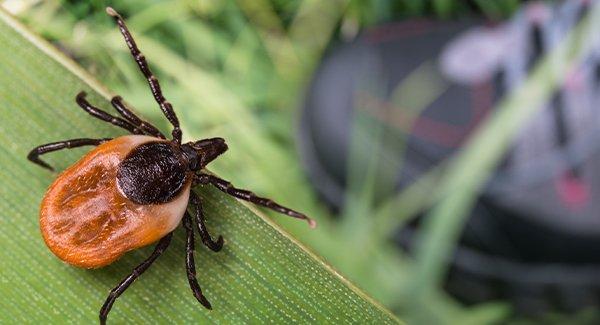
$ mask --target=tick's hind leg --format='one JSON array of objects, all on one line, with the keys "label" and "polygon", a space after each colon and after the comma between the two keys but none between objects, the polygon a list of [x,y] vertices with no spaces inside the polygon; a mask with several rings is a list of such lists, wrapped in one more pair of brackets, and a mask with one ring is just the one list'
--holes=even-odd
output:
[{"label": "tick's hind leg", "polygon": [[114,288],[110,292],[100,311],[99,315],[100,323],[102,324],[106,324],[107,317],[115,301],[134,281],[150,267],[153,263],[168,247],[171,241],[173,233],[171,232],[161,239],[156,246],[152,254],[144,261],[136,267],[134,269],[131,274],[126,277]]},{"label": "tick's hind leg", "polygon": [[74,139],[51,143],[41,145],[31,150],[27,157],[30,161],[52,171],[54,170],[51,166],[39,158],[40,155],[59,150],[63,149],[72,148],[91,145],[96,146],[112,139],[111,138],[95,139],[82,138],[80,139]]},{"label": "tick's hind leg", "polygon": [[312,228],[316,227],[316,221],[301,213],[278,204],[267,198],[261,197],[250,191],[236,188],[229,182],[215,176],[207,174],[197,174],[195,180],[196,182],[202,184],[211,184],[220,190],[234,197],[268,208],[285,215],[307,221],[310,227]]},{"label": "tick's hind leg", "polygon": [[212,309],[210,302],[206,299],[202,292],[196,277],[196,271],[194,257],[194,251],[195,247],[194,242],[194,235],[192,225],[192,219],[190,214],[186,210],[183,220],[183,225],[186,231],[187,236],[186,249],[186,271],[189,284],[194,296],[204,307],[208,309]]},{"label": "tick's hind leg", "polygon": [[202,241],[208,248],[215,252],[217,252],[221,250],[223,246],[223,237],[219,236],[216,242],[211,237],[205,224],[201,201],[197,194],[191,191],[190,196],[191,201],[194,206],[196,214],[195,215],[195,222]]},{"label": "tick's hind leg", "polygon": [[76,101],[79,106],[85,111],[89,114],[99,119],[110,123],[114,125],[122,128],[134,134],[144,134],[144,132],[139,128],[133,125],[129,122],[121,118],[114,116],[92,105],[85,99],[86,93],[83,91],[76,96]]},{"label": "tick's hind leg", "polygon": [[159,138],[165,139],[166,137],[152,124],[141,119],[124,104],[122,97],[116,96],[111,99],[111,105],[116,109],[119,114],[129,122],[146,133]]},{"label": "tick's hind leg", "polygon": [[163,96],[159,82],[150,69],[144,55],[141,52],[137,46],[122,17],[111,7],[107,7],[106,12],[115,19],[120,31],[123,36],[128,47],[134,59],[144,76],[147,80],[153,95],[161,110],[174,128],[172,132],[173,139],[179,143],[181,142],[181,137],[182,135],[179,122],[171,104]]}]

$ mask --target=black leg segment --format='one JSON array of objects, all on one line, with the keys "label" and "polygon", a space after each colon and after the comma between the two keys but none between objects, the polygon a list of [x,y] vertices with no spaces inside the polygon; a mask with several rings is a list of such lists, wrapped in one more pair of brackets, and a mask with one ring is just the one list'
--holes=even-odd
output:
[{"label": "black leg segment", "polygon": [[156,246],[152,254],[144,261],[136,267],[134,269],[131,274],[126,277],[114,288],[110,292],[99,313],[100,324],[106,324],[107,316],[116,300],[136,279],[148,269],[153,263],[168,247],[171,241],[173,233],[171,232],[161,239]]},{"label": "black leg segment", "polygon": [[312,228],[316,227],[316,221],[299,212],[280,205],[267,198],[261,197],[250,191],[236,188],[229,182],[215,176],[207,174],[198,174],[196,177],[196,182],[202,184],[211,184],[220,190],[234,197],[268,208],[285,215],[307,221],[310,227]]},{"label": "black leg segment", "polygon": [[165,139],[167,138],[153,125],[141,119],[134,113],[124,104],[121,96],[116,96],[111,99],[112,105],[117,111],[120,115],[133,125],[142,130],[147,134],[160,138]]},{"label": "black leg segment", "polygon": [[209,301],[205,297],[202,292],[196,277],[196,271],[194,257],[195,244],[194,243],[194,235],[192,225],[192,219],[190,214],[186,211],[184,215],[183,221],[183,225],[186,231],[187,236],[186,247],[186,271],[189,284],[195,298],[206,308],[210,310],[212,307]]},{"label": "black leg segment", "polygon": [[156,101],[167,118],[174,128],[172,132],[173,139],[179,143],[181,143],[181,131],[178,119],[171,104],[164,98],[158,79],[154,75],[150,69],[144,55],[142,54],[127,27],[122,17],[111,7],[107,7],[106,12],[115,19],[120,31],[123,36],[132,56],[149,84],[152,93]]},{"label": "black leg segment", "polygon": [[125,120],[118,117],[113,116],[98,108],[93,106],[85,99],[86,93],[83,91],[76,96],[76,101],[79,106],[85,111],[91,115],[99,119],[110,123],[114,125],[122,128],[134,134],[143,134],[143,131]]},{"label": "black leg segment", "polygon": [[112,139],[111,138],[95,139],[82,138],[78,139],[74,139],[51,143],[41,145],[31,150],[27,157],[30,161],[52,171],[54,170],[51,166],[39,158],[39,156],[47,153],[55,151],[69,148],[73,148],[90,145],[95,146],[99,145]]},{"label": "black leg segment", "polygon": [[219,236],[216,242],[211,237],[206,226],[202,209],[202,205],[200,197],[192,191],[190,193],[190,198],[191,202],[195,209],[195,222],[202,241],[204,245],[216,253],[222,249],[224,240],[222,236]]}]

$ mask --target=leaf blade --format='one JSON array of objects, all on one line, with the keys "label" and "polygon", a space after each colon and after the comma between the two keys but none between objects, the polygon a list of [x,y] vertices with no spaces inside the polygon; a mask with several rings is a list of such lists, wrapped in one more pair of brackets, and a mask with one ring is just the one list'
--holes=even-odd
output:
[{"label": "leaf blade", "polygon": [[[150,253],[152,248],[148,247],[129,253],[114,265],[98,270],[82,270],[64,264],[54,257],[45,246],[38,229],[37,208],[45,189],[55,176],[27,162],[25,158],[29,149],[42,143],[84,136],[95,137],[118,136],[122,132],[91,118],[76,107],[72,99],[79,90],[88,91],[90,101],[108,109],[108,91],[74,63],[44,41],[31,33],[8,14],[0,10],[0,94],[1,104],[0,137],[0,193],[1,197],[0,238],[2,267],[0,271],[0,294],[10,299],[1,299],[0,322],[67,321],[80,323],[96,321],[98,311],[109,289]],[[280,322],[324,322],[397,323],[396,318],[263,216],[258,216],[245,206],[215,190],[202,188],[198,191],[204,199],[209,228],[216,234],[223,234],[226,239],[225,249],[216,255],[197,245],[198,276],[204,291],[213,304],[213,311],[206,311],[194,300],[187,286],[183,259],[184,233],[178,228],[171,249],[116,302],[110,321],[187,323],[202,321],[235,323]],[[60,170],[76,160],[85,151],[77,149],[49,156],[48,160]]]}]

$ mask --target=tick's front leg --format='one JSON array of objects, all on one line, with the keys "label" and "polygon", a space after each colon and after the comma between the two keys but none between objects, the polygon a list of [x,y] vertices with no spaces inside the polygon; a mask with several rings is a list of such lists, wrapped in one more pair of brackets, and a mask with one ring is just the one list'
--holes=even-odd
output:
[{"label": "tick's front leg", "polygon": [[196,175],[195,182],[201,184],[211,184],[223,192],[240,199],[268,208],[285,215],[295,218],[307,221],[311,228],[316,228],[316,221],[301,213],[281,205],[267,198],[261,197],[250,191],[236,188],[229,182],[213,175],[200,173]]}]

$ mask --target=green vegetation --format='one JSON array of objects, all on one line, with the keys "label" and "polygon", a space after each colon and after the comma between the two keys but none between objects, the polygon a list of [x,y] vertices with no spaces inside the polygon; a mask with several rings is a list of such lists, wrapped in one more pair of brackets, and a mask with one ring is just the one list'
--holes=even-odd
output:
[{"label": "green vegetation", "polygon": [[[90,94],[90,100],[104,108],[109,107],[105,90],[72,62],[46,43],[35,37],[0,9],[0,72],[1,121],[0,126],[0,169],[1,220],[0,235],[1,251],[0,293],[4,298],[0,300],[0,323],[93,323],[97,321],[97,313],[109,290],[138,263],[151,253],[150,246],[128,254],[117,263],[98,270],[83,270],[66,265],[53,256],[45,246],[39,232],[38,219],[38,204],[46,188],[56,176],[26,161],[29,148],[49,141],[87,136],[92,137],[117,136],[123,132],[90,117],[73,105],[71,94],[83,89]],[[195,323],[208,321],[230,323],[288,323],[294,321],[310,323],[399,323],[398,319],[350,283],[265,217],[254,213],[241,203],[213,189],[200,188],[199,193],[206,198],[205,211],[209,219],[209,226],[215,234],[222,234],[226,240],[225,248],[216,255],[203,248],[197,251],[198,277],[215,310],[208,312],[195,301],[188,287],[184,265],[185,235],[181,228],[177,230],[172,246],[149,271],[121,297],[109,317],[111,321],[134,323]],[[71,163],[85,150],[77,149],[53,156],[48,160],[61,170]]]},{"label": "green vegetation", "polygon": [[[211,166],[212,171],[242,187],[248,187],[317,218],[320,227],[312,232],[305,225],[268,213],[272,219],[328,261],[344,275],[404,319],[427,324],[493,323],[506,319],[511,309],[502,302],[465,308],[441,291],[439,284],[446,271],[445,260],[453,248],[464,218],[477,192],[520,124],[535,110],[536,105],[556,84],[558,75],[549,73],[549,62],[540,66],[522,90],[505,101],[459,156],[435,170],[403,192],[389,197],[383,204],[375,204],[372,171],[353,171],[349,202],[337,220],[317,200],[304,175],[293,141],[297,110],[304,88],[325,50],[341,40],[353,37],[360,28],[408,16],[451,17],[470,15],[476,10],[461,1],[437,0],[355,0],[307,1],[261,0],[193,1],[122,0],[109,2],[125,16],[139,44],[162,83],[165,94],[177,109],[187,140],[218,136],[226,138],[231,149]],[[0,188],[10,218],[1,218],[0,243],[7,243],[2,259],[20,263],[18,272],[0,279],[25,282],[23,286],[7,289],[6,293],[42,291],[36,299],[47,300],[48,309],[35,317],[63,312],[83,294],[87,303],[77,308],[73,317],[93,318],[106,290],[150,251],[146,249],[133,253],[107,270],[88,272],[65,267],[48,254],[36,231],[36,203],[53,176],[26,164],[22,158],[30,147],[48,141],[80,136],[108,136],[116,130],[91,120],[77,109],[72,99],[80,89],[90,89],[50,59],[26,52],[22,41],[9,50],[21,53],[0,49],[2,77],[16,79],[0,96],[14,99],[5,109],[0,130],[4,151],[0,156],[4,168],[1,180],[15,188]],[[288,314],[305,320],[327,300],[336,301],[342,292],[349,292],[356,304],[347,306],[355,317],[388,317],[381,310],[341,284],[337,278],[269,226],[232,201],[210,191],[202,193],[216,199],[207,212],[210,226],[229,240],[226,254],[211,254],[199,248],[200,279],[216,306],[219,299],[254,319],[268,315],[273,322]],[[168,128],[111,19],[104,14],[105,1],[29,1],[16,14],[28,26],[63,49],[114,93],[122,95],[137,111],[164,129]],[[204,315],[191,297],[178,294],[186,291],[181,257],[182,241],[181,231],[169,254],[151,272],[116,305],[114,317],[142,320],[153,318],[183,322]],[[435,205],[426,223],[427,233],[414,259],[401,253],[389,240],[391,233],[409,219]],[[475,1],[476,9],[491,19],[505,17],[516,9],[519,0]],[[552,59],[565,65],[586,49],[568,42]],[[303,288],[289,300],[297,305],[303,296],[307,307],[286,309],[275,299],[295,285]],[[52,156],[49,161],[65,168],[82,150]],[[25,301],[0,301],[0,306],[28,313]],[[35,288],[38,271],[48,275],[48,288]],[[329,282],[310,285],[318,278],[305,272],[312,267]],[[62,283],[70,290],[57,304],[57,285]],[[227,320],[245,320],[231,314],[213,314],[209,316]],[[0,36],[16,43],[14,33],[3,27]],[[299,275],[286,289],[280,281],[295,273]],[[324,306],[322,312],[340,313],[342,306]],[[96,94],[89,99],[106,107],[105,99]],[[14,134],[28,134],[24,140],[15,139]],[[16,234],[19,240],[10,242],[7,236]],[[247,304],[240,301],[248,295],[254,295]],[[93,87],[105,98],[109,92]],[[586,28],[576,34],[587,38]],[[261,308],[274,305],[263,314]],[[216,208],[226,204],[224,212]],[[24,95],[25,102],[15,100]]]}]

